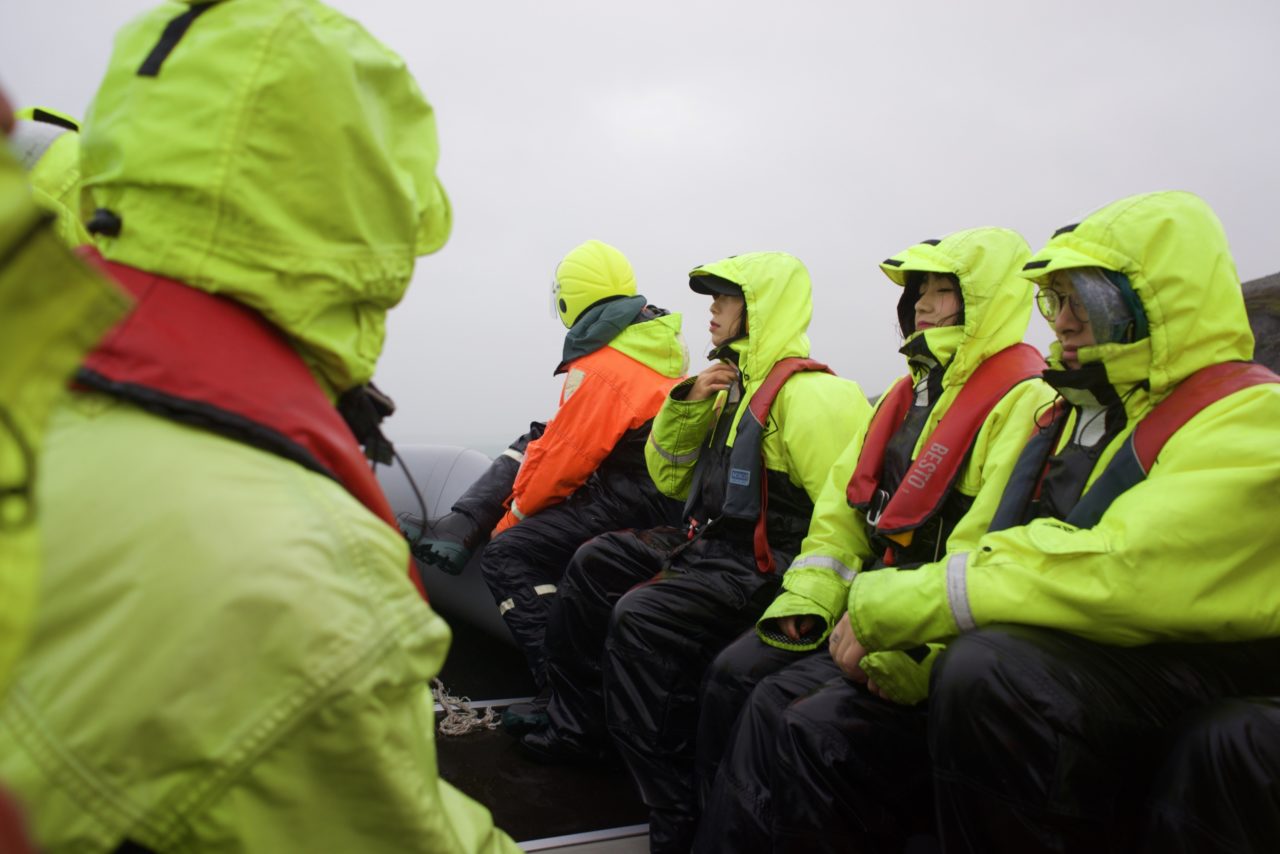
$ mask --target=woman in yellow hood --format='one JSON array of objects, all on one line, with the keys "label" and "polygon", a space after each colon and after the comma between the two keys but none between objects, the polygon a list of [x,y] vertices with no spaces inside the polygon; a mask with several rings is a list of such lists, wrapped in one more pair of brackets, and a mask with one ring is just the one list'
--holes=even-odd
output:
[{"label": "woman in yellow hood", "polygon": [[[834,715],[813,697],[789,705],[776,732],[776,768],[784,781],[798,768],[824,774],[824,789],[779,787],[774,790],[772,838],[818,850],[850,850],[854,840],[882,841],[893,820],[908,831],[936,828],[946,851],[1207,851],[1272,849],[1279,805],[1252,782],[1270,773],[1266,764],[1234,765],[1231,750],[1202,752],[1202,745],[1237,741],[1249,717],[1232,708],[1233,697],[1280,694],[1280,598],[1273,572],[1280,539],[1273,512],[1280,500],[1280,378],[1248,362],[1254,349],[1238,280],[1220,223],[1202,199],[1169,191],[1123,199],[1063,228],[1022,269],[1040,288],[1040,306],[1057,333],[1045,377],[1063,399],[1023,449],[989,530],[935,565],[861,573],[852,581],[842,655],[861,659],[946,642],[930,680],[926,723],[905,731],[882,704],[879,717]],[[1194,773],[1264,818],[1254,824],[1210,815],[1169,784],[1187,778],[1169,767],[1195,756]],[[888,765],[921,781],[925,797],[911,798],[876,769]],[[1175,428],[1153,456],[1149,426],[1171,424],[1166,405],[1180,407]],[[1170,833],[1143,836],[1153,803]],[[834,762],[832,747],[860,737],[863,750]],[[1217,742],[1203,725],[1222,711]]]},{"label": "woman in yellow hood", "polygon": [[[773,835],[773,789],[778,768],[773,746],[786,703],[834,680],[823,692],[824,711],[858,722],[877,715],[904,733],[923,727],[928,676],[940,646],[848,659],[848,595],[857,574],[887,566],[944,565],[950,550],[966,547],[985,531],[1035,416],[1054,396],[1039,378],[1045,361],[1022,340],[1032,314],[1032,287],[1018,274],[1031,252],[1020,235],[1005,228],[973,228],[912,246],[880,265],[889,279],[903,290],[897,311],[909,372],[880,397],[869,428],[851,437],[819,500],[803,546],[783,578],[783,593],[766,609],[755,630],[728,647],[710,667],[703,688],[703,711],[698,730],[699,776],[706,810],[698,834],[696,850],[766,850]],[[893,817],[897,796],[917,792],[903,801],[927,797],[927,780],[895,771],[908,765],[892,765],[876,770],[886,784],[874,802],[876,812]],[[820,768],[789,769],[788,787],[808,794],[827,788]],[[876,831],[887,848],[898,847],[910,828],[886,818]],[[875,696],[843,679],[842,669],[870,672]],[[837,752],[840,757],[862,752],[864,741],[850,737]],[[857,845],[836,835],[830,845]],[[891,738],[878,732],[872,737],[887,745]]]}]

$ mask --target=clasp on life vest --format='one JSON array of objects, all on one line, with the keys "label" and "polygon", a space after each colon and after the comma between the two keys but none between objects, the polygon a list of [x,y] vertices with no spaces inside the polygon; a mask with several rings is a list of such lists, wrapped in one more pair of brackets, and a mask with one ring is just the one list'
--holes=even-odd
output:
[{"label": "clasp on life vest", "polygon": [[687,540],[691,541],[695,539],[698,533],[698,529],[700,524],[696,517],[690,516],[687,523],[686,532]]},{"label": "clasp on life vest", "polygon": [[866,518],[868,525],[874,528],[878,523],[892,496],[885,489],[877,489],[872,495],[867,507]]}]

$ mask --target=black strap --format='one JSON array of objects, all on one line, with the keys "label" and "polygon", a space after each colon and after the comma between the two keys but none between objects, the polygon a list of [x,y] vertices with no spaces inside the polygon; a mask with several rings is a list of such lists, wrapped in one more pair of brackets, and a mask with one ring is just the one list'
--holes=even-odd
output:
[{"label": "black strap", "polygon": [[75,132],[79,132],[79,127],[74,121],[39,108],[33,109],[31,117],[33,121],[60,127]]},{"label": "black strap", "polygon": [[115,848],[112,854],[155,854],[154,849],[151,849],[131,839],[126,838]]},{"label": "black strap", "polygon": [[203,13],[216,4],[216,0],[212,2],[192,4],[187,11],[170,21],[166,26],[159,40],[138,69],[137,76],[157,77],[162,65],[195,20]]},{"label": "black strap", "polygon": [[997,508],[988,527],[989,533],[1021,525],[1028,521],[1027,514],[1035,495],[1036,489],[1044,476],[1046,464],[1057,443],[1066,420],[1067,409],[1063,408],[1050,423],[1040,424],[1020,454],[1011,473]]},{"label": "black strap", "polygon": [[395,412],[395,403],[371,382],[366,385],[354,387],[343,394],[338,400],[337,407],[339,412],[369,459],[377,463],[388,465],[392,462],[395,452],[393,445],[380,429],[381,422]]},{"label": "black strap", "polygon": [[184,399],[135,383],[114,380],[88,368],[80,367],[75,374],[75,380],[79,385],[124,400],[162,417],[218,434],[292,461],[311,471],[336,480],[337,476],[331,471],[307,448],[275,429],[258,423],[240,414],[202,401]]}]

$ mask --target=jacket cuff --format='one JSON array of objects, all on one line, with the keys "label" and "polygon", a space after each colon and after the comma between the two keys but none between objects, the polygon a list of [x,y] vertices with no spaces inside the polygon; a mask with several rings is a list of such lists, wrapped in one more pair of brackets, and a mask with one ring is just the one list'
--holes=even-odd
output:
[{"label": "jacket cuff", "polygon": [[[764,643],[782,649],[797,651],[806,651],[818,648],[825,639],[833,626],[834,622],[829,612],[816,602],[803,595],[792,592],[783,591],[766,610],[756,624],[757,634]],[[800,641],[793,641],[780,631],[773,621],[779,618],[803,615],[814,615],[824,622],[822,626]]]},{"label": "jacket cuff", "polygon": [[833,625],[846,610],[850,583],[853,577],[852,572],[848,579],[827,568],[799,567],[794,562],[783,576],[782,593],[776,604],[787,596],[800,597],[812,610],[807,612],[821,616]]},{"label": "jacket cuff", "polygon": [[931,564],[912,570],[886,568],[860,574],[855,579],[849,593],[849,608],[852,626],[858,639],[869,650],[905,649],[927,643],[944,641],[975,627],[968,603],[966,576],[968,553],[951,554],[945,563]]}]

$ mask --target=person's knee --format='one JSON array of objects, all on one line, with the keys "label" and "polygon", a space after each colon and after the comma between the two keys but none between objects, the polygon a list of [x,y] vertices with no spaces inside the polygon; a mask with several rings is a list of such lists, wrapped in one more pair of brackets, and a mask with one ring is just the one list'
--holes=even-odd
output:
[{"label": "person's knee", "polygon": [[482,551],[479,562],[481,574],[486,583],[495,594],[509,595],[512,588],[526,584],[523,556],[526,552],[525,538],[519,535],[518,526],[507,530],[492,540]]},{"label": "person's knee", "polygon": [[609,641],[611,645],[619,643],[634,644],[649,633],[655,606],[652,586],[635,588],[623,595],[614,607],[611,615],[609,631]]},{"label": "person's knee", "polygon": [[1280,708],[1268,701],[1259,701],[1246,698],[1225,698],[1198,711],[1182,726],[1169,758],[1174,765],[1195,769],[1197,773],[1204,773],[1218,767],[1265,762],[1273,767],[1280,767]]},{"label": "person's knee", "polygon": [[763,644],[755,635],[754,631],[723,649],[713,660],[707,671],[705,678],[710,685],[732,686],[757,682],[763,674],[758,673]]},{"label": "person's knee", "polygon": [[1045,665],[1044,643],[1049,633],[1021,627],[993,627],[962,635],[948,645],[933,668],[929,694],[931,708],[944,726],[949,715],[957,715],[969,719],[995,715],[1014,709],[1020,714],[1052,704],[1065,697],[1054,688],[1055,677]]}]

